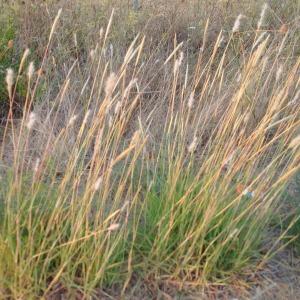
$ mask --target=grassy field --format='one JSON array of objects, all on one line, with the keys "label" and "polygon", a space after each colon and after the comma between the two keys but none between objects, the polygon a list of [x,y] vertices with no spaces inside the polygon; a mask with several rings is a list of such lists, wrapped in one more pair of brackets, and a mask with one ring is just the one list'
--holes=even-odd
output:
[{"label": "grassy field", "polygon": [[[288,252],[299,262],[300,244],[299,176],[300,168],[300,4],[296,1],[208,1],[198,0],[140,1],[141,6],[135,8],[131,1],[51,0],[45,1],[0,1],[0,123],[0,299],[234,299],[265,299],[252,291],[260,285],[260,275],[277,256]],[[294,276],[300,290],[300,276],[296,269]]]}]

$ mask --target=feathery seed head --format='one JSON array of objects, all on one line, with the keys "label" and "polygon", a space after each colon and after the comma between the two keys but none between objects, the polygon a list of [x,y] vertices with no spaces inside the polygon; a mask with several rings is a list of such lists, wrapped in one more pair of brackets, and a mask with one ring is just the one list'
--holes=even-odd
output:
[{"label": "feathery seed head", "polygon": [[113,118],[110,114],[108,120],[108,127],[111,128],[113,124]]},{"label": "feathery seed head", "polygon": [[120,225],[119,223],[113,223],[115,224],[111,224],[107,229],[107,231],[114,231],[118,229],[119,229]]},{"label": "feathery seed head", "polygon": [[188,99],[188,104],[187,105],[190,110],[193,106],[194,102],[194,91],[192,92],[191,93]]},{"label": "feathery seed head", "polygon": [[68,125],[68,127],[74,125],[75,122],[78,117],[78,115],[74,115],[69,119],[68,123],[67,127]]},{"label": "feathery seed head", "polygon": [[35,71],[35,69],[34,62],[30,62],[29,67],[28,65],[27,75],[29,80],[31,80]]},{"label": "feathery seed head", "polygon": [[264,4],[261,11],[260,16],[260,18],[257,25],[257,28],[260,29],[264,24],[265,17],[267,8],[268,8],[268,4],[266,3],[264,3]]},{"label": "feathery seed head", "polygon": [[28,48],[26,48],[26,50],[24,52],[22,59],[24,59],[24,60],[28,57],[30,53],[30,49]]},{"label": "feathery seed head", "polygon": [[217,46],[218,48],[222,47],[225,42],[225,40],[224,35],[221,35],[220,39],[218,41],[218,45]]},{"label": "feathery seed head", "polygon": [[92,49],[90,52],[90,56],[91,60],[94,60],[96,51],[94,50],[96,49]]},{"label": "feathery seed head", "polygon": [[189,145],[188,150],[189,153],[192,153],[196,150],[197,146],[197,142],[198,140],[196,136],[194,136],[192,143]]},{"label": "feathery seed head", "polygon": [[99,190],[103,181],[103,177],[101,175],[96,181],[94,184],[93,189],[95,192]]},{"label": "feathery seed head", "polygon": [[245,16],[241,14],[239,14],[235,21],[233,28],[232,27],[232,32],[234,33],[239,31],[241,23],[242,18],[245,18]]},{"label": "feathery seed head", "polygon": [[52,26],[51,29],[49,36],[49,40],[51,39],[52,35],[53,35],[57,24],[59,19],[62,12],[62,8],[61,7],[58,11],[58,12],[55,18]]},{"label": "feathery seed head", "polygon": [[181,51],[179,57],[179,65],[181,65],[183,61],[184,56],[183,51]]},{"label": "feathery seed head", "polygon": [[34,164],[33,170],[35,174],[36,172],[37,174],[40,164],[40,158],[37,158]]},{"label": "feathery seed head", "polygon": [[246,113],[246,114],[244,118],[244,124],[246,124],[250,121],[252,114],[253,113],[250,112]]},{"label": "feathery seed head", "polygon": [[282,63],[278,68],[276,74],[276,82],[278,82],[281,77],[283,70],[283,68]]},{"label": "feathery seed head", "polygon": [[74,43],[75,47],[78,47],[77,35],[75,32],[73,35]]},{"label": "feathery seed head", "polygon": [[120,110],[122,105],[121,102],[122,101],[118,101],[116,104],[114,112],[116,115],[118,114]]},{"label": "feathery seed head", "polygon": [[12,89],[14,82],[14,72],[12,68],[8,68],[6,74],[6,78],[7,90],[9,94],[10,99],[12,96]]},{"label": "feathery seed head", "polygon": [[236,82],[239,83],[241,81],[242,77],[242,75],[240,71],[237,73],[237,75]]},{"label": "feathery seed head", "polygon": [[179,55],[179,57],[180,58],[176,59],[174,66],[174,73],[175,75],[178,71],[183,61],[184,55],[182,51],[181,51]]},{"label": "feathery seed head", "polygon": [[18,73],[20,74],[22,72],[25,61],[29,55],[30,54],[30,50],[28,47],[24,52],[20,63]]},{"label": "feathery seed head", "polygon": [[91,111],[92,110],[88,109],[85,115],[83,120],[83,124],[86,124],[91,113]]},{"label": "feathery seed head", "polygon": [[106,81],[105,87],[105,91],[106,97],[110,97],[112,94],[117,82],[117,78],[116,74],[112,72],[109,76]]},{"label": "feathery seed head", "polygon": [[28,119],[26,126],[29,130],[31,130],[36,122],[37,120],[37,114],[33,112],[31,112]]},{"label": "feathery seed head", "polygon": [[99,39],[101,40],[103,36],[104,30],[102,26],[99,32]]}]

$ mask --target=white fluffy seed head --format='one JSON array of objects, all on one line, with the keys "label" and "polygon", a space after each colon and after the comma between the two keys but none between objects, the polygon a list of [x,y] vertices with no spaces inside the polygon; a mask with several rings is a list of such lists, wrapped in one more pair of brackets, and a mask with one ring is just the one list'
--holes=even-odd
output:
[{"label": "white fluffy seed head", "polygon": [[189,153],[192,153],[196,150],[197,146],[197,142],[198,140],[196,136],[194,136],[192,143],[189,145],[188,150]]},{"label": "white fluffy seed head", "polygon": [[178,71],[183,61],[184,55],[182,51],[181,51],[179,55],[178,59],[176,59],[174,66],[174,73],[175,75]]},{"label": "white fluffy seed head", "polygon": [[105,93],[107,97],[110,97],[115,87],[117,82],[117,78],[116,74],[112,72],[109,76],[106,81],[105,88]]},{"label": "white fluffy seed head", "polygon": [[241,14],[239,14],[235,21],[233,28],[232,27],[232,32],[234,33],[239,31],[241,24],[242,17],[243,19],[245,16]]},{"label": "white fluffy seed head", "polygon": [[280,65],[277,70],[276,75],[276,81],[277,83],[280,79],[283,71],[283,67],[284,66]]},{"label": "white fluffy seed head", "polygon": [[98,176],[98,178],[94,184],[93,189],[95,192],[99,190],[103,181],[103,179],[101,175],[99,178]]},{"label": "white fluffy seed head", "polygon": [[111,102],[109,103],[108,104],[105,109],[105,115],[109,116],[111,109]]},{"label": "white fluffy seed head", "polygon": [[33,170],[35,174],[36,173],[37,173],[39,169],[40,163],[40,158],[37,158],[34,164]]},{"label": "white fluffy seed head", "polygon": [[19,67],[19,72],[18,70],[19,74],[20,74],[23,69],[23,67],[27,58],[28,57],[30,53],[30,49],[28,48],[24,51]]},{"label": "white fluffy seed head", "polygon": [[122,105],[121,102],[122,101],[118,101],[116,104],[114,112],[116,115],[118,114],[120,110]]},{"label": "white fluffy seed head", "polygon": [[110,54],[112,58],[114,54],[114,48],[112,44],[110,44]]},{"label": "white fluffy seed head", "polygon": [[190,110],[193,106],[194,102],[194,91],[192,92],[191,93],[188,99],[188,104],[187,105]]},{"label": "white fluffy seed head", "polygon": [[91,111],[92,110],[88,109],[85,115],[83,120],[83,124],[86,124],[88,120],[91,113]]},{"label": "white fluffy seed head", "polygon": [[28,119],[26,126],[29,130],[31,130],[36,122],[37,120],[37,114],[33,112],[31,112]]},{"label": "white fluffy seed head", "polygon": [[218,42],[217,46],[218,48],[222,47],[225,42],[224,34],[223,36],[222,34]]},{"label": "white fluffy seed head", "polygon": [[113,118],[110,114],[108,120],[108,127],[111,128],[113,124]]},{"label": "white fluffy seed head", "polygon": [[257,25],[257,28],[260,29],[264,24],[265,17],[268,6],[267,2],[266,4],[265,2],[264,4],[261,11],[260,16],[260,18]]},{"label": "white fluffy seed head", "polygon": [[236,82],[239,83],[241,81],[242,77],[242,75],[240,71],[237,73],[237,75]]},{"label": "white fluffy seed head", "polygon": [[73,37],[75,47],[78,47],[77,34],[75,33],[74,32]]},{"label": "white fluffy seed head", "polygon": [[94,50],[96,49],[92,49],[90,52],[90,56],[91,60],[94,60],[96,51]]},{"label": "white fluffy seed head", "polygon": [[246,113],[246,114],[244,118],[244,124],[247,124],[250,120],[252,116],[252,114],[253,113],[250,112]]},{"label": "white fluffy seed head", "polygon": [[29,55],[30,53],[30,49],[28,48],[24,51],[20,64],[20,69],[22,67],[25,61]]},{"label": "white fluffy seed head", "polygon": [[182,64],[184,56],[183,52],[181,51],[179,56],[179,60],[180,66]]},{"label": "white fluffy seed head", "polygon": [[78,117],[78,115],[74,115],[69,119],[67,127],[68,126],[69,128],[69,126],[73,126]]},{"label": "white fluffy seed head", "polygon": [[119,223],[113,223],[115,224],[111,224],[107,229],[107,231],[114,231],[118,229],[119,229],[120,225]]},{"label": "white fluffy seed head", "polygon": [[6,78],[7,90],[9,94],[10,98],[12,95],[12,89],[14,82],[14,72],[12,68],[8,68],[6,74]]},{"label": "white fluffy seed head", "polygon": [[35,69],[34,62],[30,62],[29,67],[28,65],[27,75],[29,80],[31,80],[35,71]]},{"label": "white fluffy seed head", "polygon": [[24,60],[28,57],[30,53],[30,49],[28,48],[26,48],[26,50],[24,52],[22,59],[24,59]]},{"label": "white fluffy seed head", "polygon": [[99,32],[99,39],[101,40],[103,36],[104,30],[102,26]]}]

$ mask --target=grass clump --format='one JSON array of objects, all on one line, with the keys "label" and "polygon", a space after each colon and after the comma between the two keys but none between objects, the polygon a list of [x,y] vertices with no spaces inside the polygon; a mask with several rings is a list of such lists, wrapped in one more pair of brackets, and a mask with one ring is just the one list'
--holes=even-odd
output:
[{"label": "grass clump", "polygon": [[[271,248],[265,251],[264,240],[274,215],[281,207],[280,196],[287,182],[299,169],[299,82],[298,77],[300,62],[293,54],[294,28],[284,35],[275,33],[273,37],[254,31],[254,43],[238,56],[231,53],[239,45],[240,30],[237,25],[228,34],[221,48],[222,31],[214,43],[205,48],[206,30],[203,37],[203,49],[199,52],[194,66],[190,68],[184,45],[174,40],[174,47],[158,65],[154,56],[143,56],[146,37],[136,36],[116,69],[107,55],[108,40],[113,18],[109,18],[107,28],[102,31],[85,61],[76,58],[65,65],[65,76],[56,78],[55,86],[39,100],[40,105],[32,110],[43,72],[56,58],[50,56],[52,47],[59,46],[55,33],[61,17],[61,9],[53,23],[38,73],[30,74],[27,69],[27,90],[22,120],[8,119],[2,139],[0,157],[3,162],[0,173],[5,183],[0,188],[1,205],[0,242],[0,292],[3,298],[22,298],[51,297],[58,294],[89,296],[97,296],[101,290],[119,286],[119,294],[124,294],[137,278],[163,283],[175,283],[183,286],[201,286],[211,283],[226,285],[235,276],[258,271],[261,266],[276,250],[282,236],[275,239]],[[154,82],[157,89],[149,94],[149,88]],[[276,75],[280,63],[284,76]],[[11,102],[15,94],[9,93]],[[151,68],[155,64],[155,73]]]}]

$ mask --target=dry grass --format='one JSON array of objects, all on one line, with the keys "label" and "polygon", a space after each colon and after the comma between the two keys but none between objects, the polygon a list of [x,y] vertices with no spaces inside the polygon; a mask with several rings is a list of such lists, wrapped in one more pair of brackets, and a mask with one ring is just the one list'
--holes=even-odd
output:
[{"label": "dry grass", "polygon": [[[1,208],[0,237],[0,293],[3,298],[49,298],[64,294],[71,298],[97,297],[109,289],[116,289],[119,297],[140,286],[147,286],[146,297],[161,286],[175,286],[178,291],[216,290],[236,282],[236,291],[243,291],[256,282],[253,274],[258,274],[269,260],[286,245],[286,236],[296,219],[266,243],[274,218],[284,205],[280,196],[290,178],[299,170],[300,155],[299,132],[299,69],[297,20],[290,14],[290,21],[281,20],[271,5],[266,13],[278,21],[259,20],[260,7],[252,6],[251,13],[257,17],[250,28],[249,18],[241,17],[238,25],[230,15],[226,2],[220,2],[217,7],[224,15],[220,24],[205,20],[210,14],[212,21],[217,10],[213,4],[201,16],[201,31],[191,37],[187,29],[199,16],[190,19],[194,6],[204,7],[201,1],[167,4],[161,14],[156,13],[161,4],[145,1],[142,12],[133,12],[128,8],[122,13],[118,10],[121,2],[103,4],[100,18],[94,3],[60,2],[56,4],[26,4],[22,30],[17,43],[33,43],[33,56],[24,53],[17,70],[7,72],[6,85],[10,108],[3,132],[0,152],[2,184],[0,190]],[[25,80],[27,88],[24,98],[23,116],[19,119],[14,118],[13,109],[19,80]],[[154,40],[151,22],[160,19],[170,21]],[[183,13],[178,16],[173,9],[181,6]],[[122,39],[122,24],[126,25],[126,36]],[[63,10],[53,16],[57,6],[63,6]],[[109,6],[115,6],[114,17],[110,13]],[[34,56],[36,73],[30,61]],[[163,289],[161,296],[166,298],[168,293]],[[47,27],[40,26],[39,16]],[[240,9],[248,7],[234,3]]]}]

